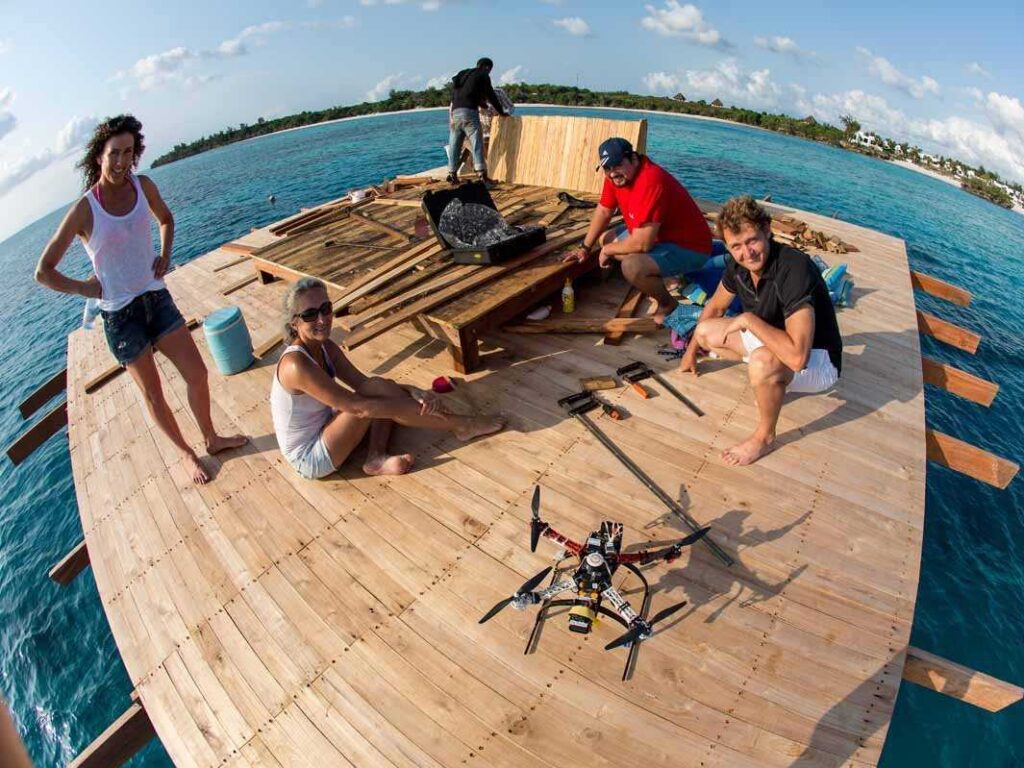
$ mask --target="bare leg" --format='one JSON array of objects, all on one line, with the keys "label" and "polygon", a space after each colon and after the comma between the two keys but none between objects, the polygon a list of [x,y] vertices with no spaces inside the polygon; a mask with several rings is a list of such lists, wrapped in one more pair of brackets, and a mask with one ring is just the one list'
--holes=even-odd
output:
[{"label": "bare leg", "polygon": [[693,339],[702,348],[713,352],[720,358],[739,361],[747,354],[739,332],[725,335],[725,331],[732,322],[731,318],[713,318],[701,322],[695,327]]},{"label": "bare leg", "polygon": [[664,280],[655,262],[648,254],[638,253],[623,256],[621,262],[623,275],[625,279],[644,294],[655,299],[658,304],[658,309],[655,315],[655,321],[661,323],[665,316],[673,311],[678,303],[667,290]]},{"label": "bare leg", "polygon": [[185,381],[190,408],[204,437],[206,448],[211,455],[227,449],[238,447],[248,442],[248,437],[239,434],[228,436],[222,436],[217,433],[212,423],[207,369],[188,329],[183,326],[160,338],[156,343],[157,348],[171,360]]},{"label": "bare leg", "polygon": [[152,349],[148,349],[125,367],[142,393],[149,413],[159,428],[180,451],[187,469],[193,481],[198,484],[203,484],[209,481],[209,475],[190,446],[185,440],[162,391],[162,386]]},{"label": "bare leg", "polygon": [[[387,449],[394,422],[389,419],[374,419],[371,423],[367,459],[363,466],[363,471],[370,475],[383,474],[403,474],[411,469],[415,458],[410,454],[389,455]],[[398,385],[390,380],[379,378],[369,378],[358,390],[360,394],[382,397],[407,397],[408,393]]]},{"label": "bare leg", "polygon": [[758,424],[754,432],[744,441],[722,452],[721,457],[725,463],[736,466],[752,464],[772,450],[776,434],[776,428],[785,393],[786,387],[793,377],[793,372],[789,369],[766,347],[761,347],[750,352],[749,367],[750,381],[753,387],[758,413]]}]

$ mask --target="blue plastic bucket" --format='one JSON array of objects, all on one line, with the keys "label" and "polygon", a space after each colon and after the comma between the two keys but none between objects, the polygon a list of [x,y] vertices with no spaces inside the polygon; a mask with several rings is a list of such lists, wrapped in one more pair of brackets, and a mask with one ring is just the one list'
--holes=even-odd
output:
[{"label": "blue plastic bucket", "polygon": [[222,374],[229,375],[237,373],[249,367],[254,360],[251,338],[240,308],[236,306],[229,306],[210,313],[204,321],[204,330],[210,352],[218,369]]}]

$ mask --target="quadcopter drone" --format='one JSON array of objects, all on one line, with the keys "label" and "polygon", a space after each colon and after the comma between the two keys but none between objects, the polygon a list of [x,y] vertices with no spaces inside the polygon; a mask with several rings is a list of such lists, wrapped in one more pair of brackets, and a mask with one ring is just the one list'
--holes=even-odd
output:
[{"label": "quadcopter drone", "polygon": [[[568,621],[570,631],[589,635],[599,614],[610,618],[626,628],[627,632],[606,645],[605,651],[628,645],[630,649],[622,679],[627,680],[631,675],[640,643],[652,636],[654,626],[686,605],[686,601],[670,606],[649,619],[650,593],[648,582],[637,566],[660,561],[671,562],[679,557],[683,549],[704,537],[711,530],[708,526],[664,548],[627,553],[621,552],[623,524],[604,520],[599,530],[591,532],[584,543],[578,543],[559,533],[539,517],[540,489],[537,485],[532,498],[531,551],[535,551],[541,535],[564,548],[562,557],[575,556],[580,562],[570,578],[558,578],[569,569],[557,569],[550,585],[538,591],[534,591],[553,568],[548,567],[524,583],[514,595],[499,602],[478,621],[483,624],[509,605],[520,611],[537,604],[541,606],[524,653],[528,653],[534,648],[548,609],[557,606],[569,606]],[[621,565],[640,579],[643,586],[643,598],[639,614],[612,584],[613,576]],[[565,592],[576,592],[572,599],[552,599]],[[605,599],[615,610],[610,610],[601,603]]]}]

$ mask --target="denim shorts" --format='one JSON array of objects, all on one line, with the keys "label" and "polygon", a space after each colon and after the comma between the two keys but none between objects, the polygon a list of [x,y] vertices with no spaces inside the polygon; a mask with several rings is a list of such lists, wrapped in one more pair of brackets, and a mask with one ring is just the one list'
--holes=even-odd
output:
[{"label": "denim shorts", "polygon": [[[710,255],[690,250],[671,242],[657,242],[646,254],[653,259],[657,266],[662,277],[667,278],[681,276],[685,274],[701,270],[710,258],[727,253],[723,241],[712,240],[712,255]],[[623,224],[617,231],[616,240],[623,240],[629,235],[628,231]]]},{"label": "denim shorts", "polygon": [[321,432],[317,439],[296,452],[294,456],[288,459],[293,468],[305,479],[320,479],[336,471]]},{"label": "denim shorts", "polygon": [[145,292],[136,297],[126,306],[113,312],[101,311],[106,339],[110,350],[120,365],[125,366],[132,362],[162,337],[184,325],[185,321],[167,289]]}]

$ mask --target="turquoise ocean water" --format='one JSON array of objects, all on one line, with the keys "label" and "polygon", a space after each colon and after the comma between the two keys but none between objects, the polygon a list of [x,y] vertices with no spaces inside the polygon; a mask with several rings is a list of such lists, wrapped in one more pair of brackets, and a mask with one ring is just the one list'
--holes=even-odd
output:
[{"label": "turquoise ocean water", "polygon": [[[1002,388],[991,410],[928,388],[926,417],[933,427],[1018,461],[1024,458],[1024,316],[1024,218],[915,172],[825,146],[739,126],[649,114],[649,154],[679,177],[694,195],[720,201],[742,192],[854,222],[906,239],[912,267],[973,290],[973,305],[962,309],[919,294],[919,307],[984,334],[976,357],[923,338],[924,353],[999,383]],[[125,709],[130,688],[88,569],[66,590],[48,582],[46,572],[81,536],[65,440],[53,438],[18,468],[0,458],[0,690],[10,703],[33,758],[39,766],[63,765]],[[216,150],[151,172],[178,221],[174,261],[180,265],[249,230],[395,173],[413,172],[442,164],[446,127],[443,112],[425,112],[353,121],[290,132]],[[1024,481],[1017,479],[1006,492],[998,490],[929,464],[926,524],[913,644],[1010,681],[1024,684]],[[0,435],[5,446],[25,429],[16,405],[65,363],[66,335],[81,321],[82,299],[45,292],[32,279],[34,264],[64,211],[57,211],[0,243],[0,263],[7,278],[0,285]],[[902,686],[882,760],[883,766],[1024,766],[1024,704],[993,715],[911,685]],[[132,764],[163,767],[170,762],[155,741]],[[65,261],[66,271],[83,277],[89,265],[77,243]]]}]

